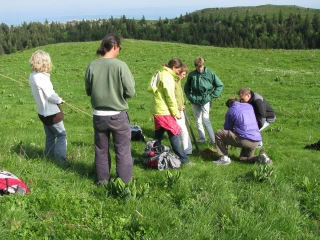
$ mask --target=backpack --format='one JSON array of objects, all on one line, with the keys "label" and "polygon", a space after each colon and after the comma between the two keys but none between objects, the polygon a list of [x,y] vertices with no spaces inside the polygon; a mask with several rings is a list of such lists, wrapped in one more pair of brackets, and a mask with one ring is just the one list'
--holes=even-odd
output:
[{"label": "backpack", "polygon": [[169,152],[170,148],[166,146],[161,144],[158,140],[151,140],[146,143],[146,146],[145,151],[142,155],[143,164],[147,167],[151,168],[155,168],[161,171],[162,171],[168,168],[176,169],[180,168],[181,162],[178,156]]},{"label": "backpack", "polygon": [[18,194],[22,195],[27,194],[30,192],[28,187],[23,181],[13,174],[9,172],[4,170],[0,170],[0,195],[7,194]]},{"label": "backpack", "polygon": [[138,141],[145,141],[145,136],[143,135],[141,127],[135,124],[136,125],[130,126],[131,128],[131,140]]}]

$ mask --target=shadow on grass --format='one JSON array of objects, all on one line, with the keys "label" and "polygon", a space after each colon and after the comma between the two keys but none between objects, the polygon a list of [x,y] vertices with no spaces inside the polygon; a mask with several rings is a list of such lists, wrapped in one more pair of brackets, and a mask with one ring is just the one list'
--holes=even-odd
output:
[{"label": "shadow on grass", "polygon": [[80,147],[92,147],[93,146],[94,148],[94,144],[92,143],[88,144],[90,143],[87,143],[78,141],[74,141],[69,143],[68,141],[68,144]]},{"label": "shadow on grass", "polygon": [[[55,158],[45,156],[43,149],[34,145],[20,142],[11,148],[10,150],[18,155],[19,157],[27,160],[40,159],[44,160],[46,162],[50,162],[54,164],[60,168],[69,171],[74,172],[79,175],[86,178],[93,179],[94,179],[94,171],[93,162],[92,160],[92,165],[77,161],[73,161],[72,156],[69,160],[68,156],[68,162],[67,164],[63,164],[59,163]],[[74,143],[70,143],[79,146],[91,146],[90,144],[86,144],[81,142],[76,142]]]},{"label": "shadow on grass", "polygon": [[145,168],[145,167],[142,160],[142,155],[144,151],[146,144],[147,141],[150,141],[148,140],[144,141],[146,142],[142,141],[134,141],[137,142],[139,144],[141,144],[141,150],[142,148],[141,152],[139,151],[135,148],[131,148],[131,153],[132,157],[134,160],[134,165],[136,166],[140,166],[141,168]]},{"label": "shadow on grass", "polygon": [[[240,182],[241,183],[246,183],[253,182],[254,180],[254,178],[253,171],[249,171],[247,172],[243,175],[240,175],[236,177],[234,181],[238,183]],[[247,164],[246,162],[245,164]]]},{"label": "shadow on grass", "polygon": [[11,148],[10,150],[18,155],[20,158],[24,158],[28,160],[43,158],[45,158],[45,156],[42,148],[40,148],[31,144],[24,144],[21,142]]},{"label": "shadow on grass", "polygon": [[204,161],[215,161],[219,159],[220,157],[218,153],[217,153],[215,149],[210,148],[206,148],[202,150],[200,150],[200,153],[191,154],[195,156],[200,156],[200,158]]}]

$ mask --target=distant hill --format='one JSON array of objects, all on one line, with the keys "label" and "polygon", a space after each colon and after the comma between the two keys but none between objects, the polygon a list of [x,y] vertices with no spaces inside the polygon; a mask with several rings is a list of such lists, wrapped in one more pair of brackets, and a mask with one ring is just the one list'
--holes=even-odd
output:
[{"label": "distant hill", "polygon": [[186,44],[205,45],[209,46],[243,48],[268,49],[320,49],[320,9],[314,9],[292,6],[263,5],[254,7],[209,8],[195,11],[172,19],[147,20],[143,15],[142,20],[129,19],[125,16],[117,18],[86,20],[75,20],[64,23],[47,21],[43,24],[36,22],[24,23],[16,27],[10,27],[5,24],[0,24],[0,55],[13,53],[27,49],[45,45],[66,42],[80,42],[101,40],[106,32],[116,32],[124,38],[142,40],[146,40],[166,42],[177,42]]},{"label": "distant hill", "polygon": [[211,13],[214,17],[220,16],[224,16],[228,17],[231,14],[235,16],[238,15],[242,19],[247,15],[252,16],[256,14],[265,15],[271,17],[275,14],[277,17],[281,9],[284,18],[288,18],[289,14],[300,14],[303,18],[307,15],[312,16],[315,14],[320,14],[320,9],[307,8],[301,7],[294,5],[275,5],[267,4],[269,5],[253,6],[232,7],[224,8],[208,8],[200,10],[195,11],[189,14],[199,14],[200,16],[209,17]]}]

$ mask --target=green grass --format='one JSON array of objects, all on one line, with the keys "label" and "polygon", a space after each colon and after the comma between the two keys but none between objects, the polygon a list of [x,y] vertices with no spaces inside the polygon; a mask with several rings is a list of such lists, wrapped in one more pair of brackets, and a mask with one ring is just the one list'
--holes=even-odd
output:
[{"label": "green grass", "polygon": [[[146,144],[140,142],[132,142],[132,154],[135,160],[133,178],[137,191],[136,197],[124,199],[102,187],[94,187],[93,161],[94,157],[92,119],[86,115],[91,113],[90,100],[84,91],[84,75],[88,63],[95,59],[95,51],[101,42],[57,44],[40,47],[51,55],[55,67],[51,76],[56,92],[64,98],[67,104],[63,106],[68,137],[68,158],[71,162],[71,168],[63,169],[43,157],[44,131],[36,113],[35,105],[27,80],[31,70],[28,60],[35,49],[0,57],[0,73],[11,78],[0,77],[1,124],[0,133],[0,168],[5,169],[24,179],[31,189],[31,193],[26,196],[11,195],[0,198],[0,239],[233,239],[320,239],[320,198],[319,151],[303,150],[304,146],[319,140],[320,115],[320,50],[287,51],[281,50],[255,50],[208,47],[159,42],[124,40],[119,58],[127,62],[135,77],[137,95],[129,101],[129,113],[132,124],[136,123],[141,126],[148,140],[153,137],[153,123],[149,108],[150,96],[146,89],[152,74],[172,57],[178,57],[193,70],[193,59],[199,55],[205,58],[207,67],[213,70],[226,86],[220,98],[213,102],[211,118],[214,129],[222,128],[226,110],[225,101],[243,87],[249,87],[266,98],[273,107],[277,115],[277,121],[263,132],[264,148],[275,164],[272,169],[261,169],[256,165],[239,163],[239,149],[232,148],[229,153],[233,163],[228,166],[216,166],[211,163],[212,157],[191,156],[191,160],[197,164],[193,167],[183,166],[180,170],[170,171],[174,176],[179,171],[181,175],[173,180],[164,172],[143,168],[140,157]],[[194,119],[191,106],[187,103],[187,112],[195,132]],[[205,144],[200,146],[202,150],[210,147]],[[114,161],[111,175],[115,176]],[[143,194],[145,183],[148,191]],[[73,107],[83,110],[78,112]],[[164,142],[169,145],[167,137]]]}]

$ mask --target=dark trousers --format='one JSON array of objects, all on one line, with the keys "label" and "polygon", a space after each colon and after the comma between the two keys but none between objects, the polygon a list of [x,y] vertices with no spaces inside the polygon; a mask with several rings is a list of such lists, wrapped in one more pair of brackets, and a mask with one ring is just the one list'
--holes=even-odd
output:
[{"label": "dark trousers", "polygon": [[180,134],[176,135],[173,135],[172,132],[163,128],[159,128],[161,129],[155,130],[154,139],[155,139],[161,142],[161,141],[163,138],[164,132],[167,132],[169,136],[169,138],[172,148],[173,152],[179,157],[181,162],[184,163],[188,163],[189,161],[189,160],[186,154],[182,148],[181,145],[181,139]]},{"label": "dark trousers", "polygon": [[132,176],[133,164],[133,160],[131,154],[131,130],[128,116],[126,112],[121,112],[120,114],[109,116],[93,116],[94,135],[95,151],[95,167],[96,179],[98,183],[109,182],[110,178],[111,158],[109,149],[110,143],[110,135],[112,134],[114,146],[116,157],[116,170],[117,176],[121,178],[125,184],[131,181]]}]

